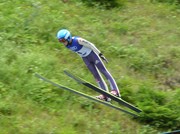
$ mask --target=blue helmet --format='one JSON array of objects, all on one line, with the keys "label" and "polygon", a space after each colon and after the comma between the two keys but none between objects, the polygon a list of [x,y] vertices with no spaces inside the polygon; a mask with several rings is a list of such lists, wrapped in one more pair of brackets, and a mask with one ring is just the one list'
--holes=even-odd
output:
[{"label": "blue helmet", "polygon": [[70,42],[70,41],[72,38],[71,34],[68,30],[64,29],[61,29],[63,30],[59,30],[57,34],[57,38],[60,39],[64,39],[69,42]]}]

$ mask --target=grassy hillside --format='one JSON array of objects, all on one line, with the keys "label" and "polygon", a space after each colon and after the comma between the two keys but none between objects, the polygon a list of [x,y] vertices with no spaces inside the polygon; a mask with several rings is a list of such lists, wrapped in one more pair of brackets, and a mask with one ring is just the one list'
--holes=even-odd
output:
[{"label": "grassy hillside", "polygon": [[[84,4],[80,1],[71,0],[63,1],[56,0],[46,1],[42,0],[16,1],[17,0],[6,1],[2,0],[0,3],[1,18],[0,25],[0,66],[0,134],[86,134],[94,134],[98,133],[111,134],[156,134],[165,131],[171,131],[180,128],[180,109],[179,105],[180,101],[180,42],[180,18],[179,9],[174,5],[162,3],[139,0],[132,2],[121,1],[121,8],[113,8],[108,10],[99,6],[90,7]],[[63,45],[59,44],[56,38],[56,32],[62,28],[67,28],[75,35],[81,36],[86,39],[94,43],[99,48],[109,61],[106,66],[116,80],[122,94],[122,98],[144,110],[137,120],[123,113],[93,102],[68,92],[59,89],[41,81],[34,76],[35,71],[56,82],[65,85],[94,96],[98,94],[78,84],[62,73],[64,69],[70,70],[81,77],[95,84],[93,77],[87,69],[79,56],[65,49]]]}]

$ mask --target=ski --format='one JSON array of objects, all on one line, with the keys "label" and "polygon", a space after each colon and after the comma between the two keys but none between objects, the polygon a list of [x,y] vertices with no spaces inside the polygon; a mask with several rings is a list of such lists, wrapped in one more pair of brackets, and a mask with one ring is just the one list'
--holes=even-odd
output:
[{"label": "ski", "polygon": [[110,103],[105,101],[103,101],[91,96],[75,90],[71,88],[58,84],[40,75],[36,73],[35,76],[42,80],[51,84],[54,86],[58,87],[58,88],[66,90],[81,96],[94,101],[97,102],[98,102],[112,108],[123,112],[132,116],[137,117],[139,116],[135,114],[126,110],[122,109],[121,108]]},{"label": "ski", "polygon": [[103,94],[115,101],[131,109],[132,110],[133,110],[138,113],[142,112],[142,110],[136,107],[122,99],[115,96],[114,96],[108,92],[103,90],[103,89],[100,88],[90,83],[75,75],[69,72],[64,70],[64,73],[79,83],[84,85],[90,88],[91,89],[96,90],[94,91],[101,93],[99,94]]}]

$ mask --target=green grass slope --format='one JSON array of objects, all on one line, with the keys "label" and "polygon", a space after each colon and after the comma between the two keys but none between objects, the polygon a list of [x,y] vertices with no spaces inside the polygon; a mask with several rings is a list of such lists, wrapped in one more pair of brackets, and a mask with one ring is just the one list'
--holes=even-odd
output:
[{"label": "green grass slope", "polygon": [[[156,134],[165,131],[171,131],[180,128],[180,95],[180,18],[179,9],[174,5],[152,1],[139,0],[131,2],[119,1],[123,6],[119,8],[106,9],[97,5],[93,7],[89,7],[80,1],[70,0],[65,1],[53,0],[49,1],[39,0],[18,1],[14,0],[9,1],[1,0],[0,6],[0,61],[0,134],[94,134],[98,133],[109,134]],[[63,45],[59,44],[56,38],[56,32],[62,28],[67,28],[71,31],[73,35],[78,35],[92,42],[99,48],[109,61],[106,66],[116,80],[118,85],[121,90],[122,98],[140,108],[144,111],[137,120],[123,113],[93,102],[68,92],[59,89],[41,81],[34,76],[35,71],[56,82],[65,85],[94,96],[98,94],[89,89],[78,84],[62,73],[64,69],[70,70],[81,77],[95,84],[96,83],[79,56],[65,49]]]}]

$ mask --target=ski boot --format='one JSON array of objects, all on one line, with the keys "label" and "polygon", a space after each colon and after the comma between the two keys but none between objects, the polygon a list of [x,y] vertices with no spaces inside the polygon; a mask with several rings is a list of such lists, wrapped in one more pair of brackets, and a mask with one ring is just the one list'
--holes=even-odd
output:
[{"label": "ski boot", "polygon": [[115,96],[121,98],[121,97],[120,93],[116,90],[111,90],[111,92],[110,93]]},{"label": "ski boot", "polygon": [[105,96],[102,94],[98,96],[95,97],[98,99],[109,102],[112,100],[110,98]]}]

